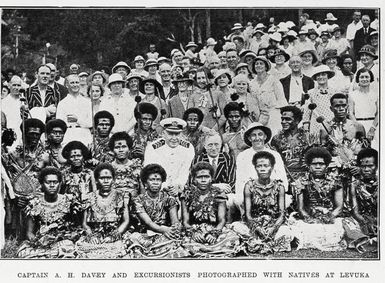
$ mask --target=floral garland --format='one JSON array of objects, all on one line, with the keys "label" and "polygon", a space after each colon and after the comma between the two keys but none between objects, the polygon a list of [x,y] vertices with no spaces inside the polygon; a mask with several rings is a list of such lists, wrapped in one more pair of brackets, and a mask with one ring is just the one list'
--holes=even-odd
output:
[{"label": "floral garland", "polygon": [[195,219],[200,222],[204,222],[208,221],[211,223],[215,223],[217,220],[216,216],[217,212],[217,207],[214,203],[218,193],[217,189],[215,187],[211,187],[204,200],[202,201],[199,199],[202,194],[200,190],[195,185],[191,185],[188,189],[188,196],[187,200],[189,213],[190,211]]}]

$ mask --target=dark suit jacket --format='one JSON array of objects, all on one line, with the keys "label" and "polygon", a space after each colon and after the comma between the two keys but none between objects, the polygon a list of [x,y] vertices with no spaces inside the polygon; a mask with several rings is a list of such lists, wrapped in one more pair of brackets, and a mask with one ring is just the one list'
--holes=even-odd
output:
[{"label": "dark suit jacket", "polygon": [[[220,152],[218,158],[217,167],[216,171],[214,175],[213,183],[225,183],[230,185],[233,193],[235,193],[235,178],[236,164],[235,160],[233,156],[225,152]],[[197,162],[202,161],[209,162],[209,159],[207,153],[202,153],[194,158],[192,165],[196,164]]]},{"label": "dark suit jacket", "polygon": [[168,113],[169,117],[173,117],[183,119],[183,115],[185,111],[185,109],[178,95],[176,95],[171,98],[168,103]]},{"label": "dark suit jacket", "polygon": [[368,34],[366,35],[364,35],[364,28],[362,28],[356,31],[355,36],[353,41],[353,45],[354,53],[356,57],[357,61],[359,59],[358,57],[358,53],[359,51],[364,45],[369,44],[370,44],[369,36],[371,32],[375,31],[376,30],[370,27],[368,29]]},{"label": "dark suit jacket", "polygon": [[[289,102],[290,94],[290,90],[291,74],[281,79],[280,80],[280,81],[283,86],[284,94],[287,101],[288,102]],[[307,76],[303,75],[302,80],[303,89],[303,93],[307,93],[309,90],[314,88],[314,83],[313,79]],[[305,99],[303,95],[302,94],[301,104],[302,106],[305,102]]]}]

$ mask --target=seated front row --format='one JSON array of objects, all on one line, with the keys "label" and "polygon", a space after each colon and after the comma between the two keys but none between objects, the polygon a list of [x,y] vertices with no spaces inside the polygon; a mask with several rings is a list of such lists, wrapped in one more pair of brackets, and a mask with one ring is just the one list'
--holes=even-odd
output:
[{"label": "seated front row", "polygon": [[[150,163],[142,169],[140,177],[145,191],[129,201],[115,185],[115,170],[110,164],[100,163],[93,172],[98,190],[87,194],[81,202],[70,194],[58,194],[62,179],[61,171],[49,166],[41,171],[40,181],[43,194],[35,197],[26,208],[28,219],[28,240],[21,247],[17,256],[24,257],[133,258],[223,256],[234,256],[244,253],[248,255],[310,248],[331,251],[346,249],[347,245],[363,251],[377,241],[377,210],[378,186],[376,178],[378,152],[372,149],[363,149],[356,158],[361,173],[354,179],[349,191],[348,202],[340,179],[327,173],[331,157],[328,151],[322,148],[312,148],[306,152],[305,160],[310,172],[292,184],[299,210],[288,215],[285,209],[285,190],[281,181],[270,179],[275,163],[275,158],[271,153],[263,151],[256,153],[252,161],[258,177],[245,183],[244,202],[245,212],[241,221],[226,224],[226,194],[212,184],[214,173],[213,167],[208,162],[198,162],[191,168],[191,181],[180,195],[175,198],[161,188],[168,175],[160,165]],[[350,204],[351,210],[343,213],[343,203]]]}]

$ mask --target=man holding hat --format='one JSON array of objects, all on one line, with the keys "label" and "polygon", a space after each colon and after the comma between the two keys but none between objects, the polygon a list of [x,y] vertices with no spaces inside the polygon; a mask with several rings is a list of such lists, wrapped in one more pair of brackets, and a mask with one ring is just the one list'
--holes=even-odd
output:
[{"label": "man holding hat", "polygon": [[270,149],[267,145],[272,136],[271,129],[257,122],[253,122],[248,127],[243,136],[245,142],[250,148],[245,150],[239,154],[236,160],[237,167],[236,172],[236,184],[235,188],[236,196],[240,204],[243,203],[243,193],[246,182],[251,178],[256,178],[256,171],[252,163],[252,160],[255,153],[261,151],[265,151],[271,153],[275,158],[276,162],[271,176],[272,180],[281,180],[287,192],[288,186],[288,182],[284,164],[280,155],[277,151]]},{"label": "man holding hat", "polygon": [[133,141],[133,144],[131,154],[131,158],[138,158],[143,161],[144,157],[144,152],[146,147],[148,143],[153,141],[159,138],[159,134],[153,127],[153,121],[157,118],[158,114],[158,110],[155,105],[145,102],[141,102],[136,106],[135,111],[135,118],[137,122],[133,130],[129,134]]},{"label": "man holding hat", "polygon": [[69,92],[69,94],[58,104],[56,118],[62,120],[66,122],[68,128],[64,138],[63,145],[73,140],[77,140],[81,141],[86,144],[90,144],[92,142],[92,138],[90,130],[92,126],[92,120],[91,101],[85,97],[80,94],[80,83],[78,75],[73,74],[66,77],[66,86]]},{"label": "man holding hat", "polygon": [[28,105],[29,110],[32,117],[37,118],[45,122],[55,116],[56,112],[56,108],[60,99],[55,93],[53,89],[48,85],[51,74],[51,69],[46,65],[40,65],[36,70],[37,83],[26,90],[26,97]]},{"label": "man holding hat", "polygon": [[136,122],[134,116],[134,111],[136,104],[135,100],[130,97],[129,95],[125,94],[123,89],[125,84],[125,82],[120,74],[114,73],[109,78],[108,86],[112,93],[104,95],[99,107],[99,110],[104,110],[110,112],[114,116],[115,120],[115,125],[112,130],[112,133],[122,131],[130,131],[134,126]]},{"label": "man holding hat", "polygon": [[62,155],[62,148],[63,148],[62,144],[65,134],[67,130],[67,125],[63,120],[59,119],[53,119],[48,122],[45,129],[46,137],[46,142],[45,151],[43,157],[45,167],[47,166],[51,166],[55,167],[59,169],[63,167],[66,161]]},{"label": "man holding hat", "polygon": [[151,163],[156,163],[162,166],[167,171],[167,179],[165,183],[166,188],[172,195],[176,196],[183,191],[183,189],[188,179],[190,166],[195,155],[193,147],[190,142],[181,139],[181,133],[186,126],[186,122],[178,118],[168,118],[161,121],[161,125],[164,129],[162,138],[148,144],[145,151],[144,162],[144,166]]}]

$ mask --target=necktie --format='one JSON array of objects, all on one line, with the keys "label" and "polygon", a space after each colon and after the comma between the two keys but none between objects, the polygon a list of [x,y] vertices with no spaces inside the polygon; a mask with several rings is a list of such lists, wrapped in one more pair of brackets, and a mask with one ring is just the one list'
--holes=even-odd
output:
[{"label": "necktie", "polygon": [[217,169],[216,158],[214,158],[213,157],[212,162],[211,164],[214,170],[214,174],[215,174]]}]

